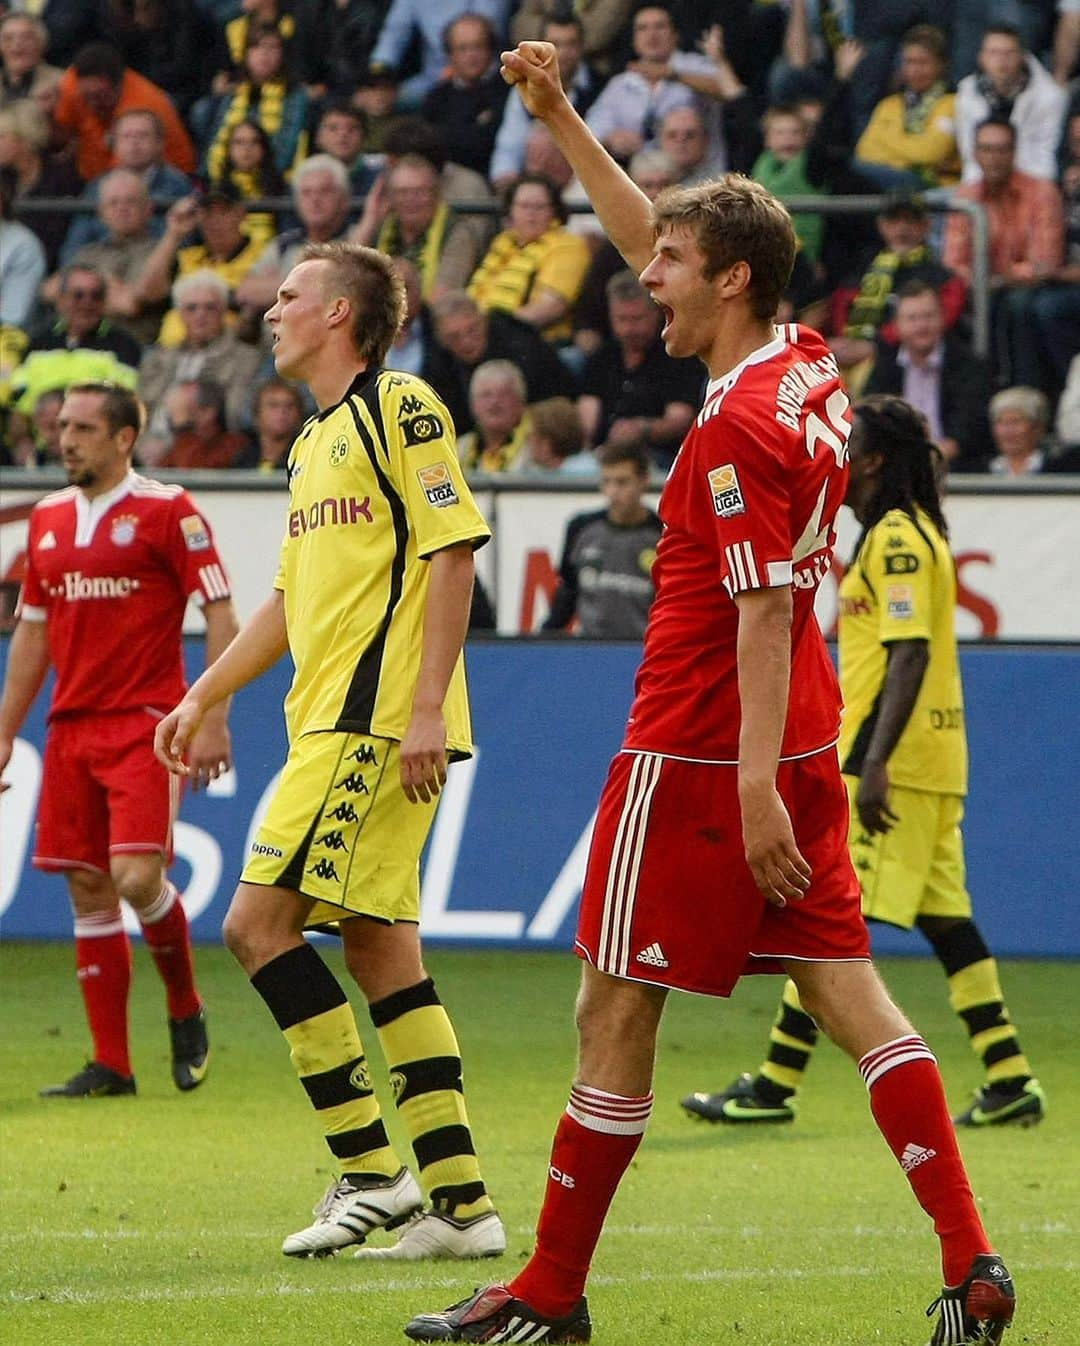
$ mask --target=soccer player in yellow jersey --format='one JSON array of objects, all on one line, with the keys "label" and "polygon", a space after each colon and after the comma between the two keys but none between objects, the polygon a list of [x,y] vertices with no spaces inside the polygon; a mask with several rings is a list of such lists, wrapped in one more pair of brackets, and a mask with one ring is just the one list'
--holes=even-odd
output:
[{"label": "soccer player in yellow jersey", "polygon": [[[850,849],[860,880],[865,918],[923,933],[946,974],[951,1005],[963,1022],[986,1077],[971,1106],[954,1119],[957,1125],[977,1127],[1041,1121],[1046,1098],[1023,1053],[1003,999],[996,963],[971,915],[961,832],[968,763],[962,691],[955,633],[956,575],[938,495],[933,448],[918,413],[898,397],[872,395],[857,405],[849,450],[851,467],[847,500],[863,529],[839,590],[840,681],[845,703],[839,749],[852,807]],[[717,1122],[779,1122],[795,1120],[795,1097],[819,1034],[813,1020],[803,1011],[793,982],[786,983],[766,1058],[755,1077],[746,1072],[723,1092],[692,1094],[682,1101],[689,1114]]]},{"label": "soccer player in yellow jersey", "polygon": [[[296,672],[285,706],[290,752],[225,920],[224,939],[274,1016],[341,1173],[315,1211],[315,1223],[284,1240],[284,1254],[321,1256],[364,1241],[374,1229],[405,1226],[398,1243],[358,1254],[402,1259],[497,1256],[505,1249],[505,1232],[481,1178],[464,1105],[460,1053],[452,1025],[422,964],[419,930],[419,860],[449,763],[473,751],[462,653],[474,576],[473,552],[491,536],[460,473],[449,413],[425,382],[380,368],[404,313],[404,290],[387,257],[369,248],[330,242],[309,246],[282,284],[267,315],[278,373],[307,382],[320,411],[304,424],[289,454],[289,510],[274,591],[157,730],[156,751],[173,771],[185,773],[184,754],[204,714],[290,652]],[[413,1144],[420,1185],[388,1141],[355,1019],[343,989],[302,932],[333,924],[342,938],[346,965],[365,998],[389,1069],[397,1110]]]}]

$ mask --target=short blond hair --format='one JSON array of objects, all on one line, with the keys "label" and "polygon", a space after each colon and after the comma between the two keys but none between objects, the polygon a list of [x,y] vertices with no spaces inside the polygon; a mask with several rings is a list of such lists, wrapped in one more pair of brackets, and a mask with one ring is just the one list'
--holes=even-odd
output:
[{"label": "short blond hair", "polygon": [[301,256],[300,261],[320,260],[329,263],[329,293],[342,295],[349,301],[352,311],[352,334],[359,357],[369,366],[381,365],[405,318],[406,300],[404,284],[388,256],[370,247],[339,241],[306,245]]}]

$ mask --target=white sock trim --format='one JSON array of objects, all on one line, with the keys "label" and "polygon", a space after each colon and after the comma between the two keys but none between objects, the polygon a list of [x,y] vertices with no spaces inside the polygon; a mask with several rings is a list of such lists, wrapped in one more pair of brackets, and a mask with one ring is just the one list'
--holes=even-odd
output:
[{"label": "white sock trim", "polygon": [[587,1129],[606,1134],[619,1135],[640,1135],[646,1131],[655,1097],[652,1092],[642,1097],[627,1097],[599,1090],[583,1085],[574,1085],[566,1109],[567,1114]]},{"label": "white sock trim", "polygon": [[858,1066],[868,1091],[882,1078],[892,1070],[916,1060],[928,1060],[936,1065],[938,1061],[919,1034],[909,1034],[897,1039],[887,1042],[865,1054],[859,1061]]},{"label": "white sock trim", "polygon": [[110,936],[124,931],[124,927],[121,909],[118,904],[114,909],[86,914],[74,918],[73,931],[76,938],[93,938]]},{"label": "white sock trim", "polygon": [[144,926],[156,924],[166,917],[172,909],[178,898],[178,892],[175,886],[166,879],[158,896],[149,906],[138,913],[140,923]]}]

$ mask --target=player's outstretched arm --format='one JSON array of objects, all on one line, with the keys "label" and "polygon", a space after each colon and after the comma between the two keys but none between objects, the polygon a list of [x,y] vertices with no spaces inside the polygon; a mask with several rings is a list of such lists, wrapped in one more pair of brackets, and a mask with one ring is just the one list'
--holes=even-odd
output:
[{"label": "player's outstretched arm", "polygon": [[11,787],[9,783],[1,779],[12,755],[15,737],[42,685],[49,665],[49,654],[46,622],[33,622],[20,619],[12,636],[3,691],[0,701],[0,793]]},{"label": "player's outstretched arm", "polygon": [[788,812],[777,790],[776,779],[788,704],[791,658],[792,593],[789,585],[741,592],[736,599],[738,610],[737,662],[741,717],[739,748],[738,787],[746,858],[758,889],[770,904],[780,906],[802,897],[810,882],[811,868],[798,850]]},{"label": "player's outstretched arm", "polygon": [[[232,764],[231,741],[228,726],[229,699],[225,698],[207,712],[199,729],[191,741],[187,756],[192,782],[196,789],[216,779],[229,770]],[[207,668],[218,660],[238,634],[239,628],[232,599],[221,599],[205,604],[203,613],[206,624],[206,662]]]},{"label": "player's outstretched arm", "polygon": [[501,74],[506,83],[516,86],[528,112],[545,123],[582,184],[605,231],[630,266],[640,273],[651,259],[653,243],[650,201],[608,154],[573,107],[562,88],[554,46],[546,42],[521,42],[516,49],[501,54]]},{"label": "player's outstretched arm", "polygon": [[187,758],[188,750],[207,712],[271,667],[286,652],[288,645],[283,592],[276,590],[256,611],[220,656],[212,662],[191,687],[183,699],[157,726],[154,743],[155,756],[173,773],[183,775],[193,774]]}]

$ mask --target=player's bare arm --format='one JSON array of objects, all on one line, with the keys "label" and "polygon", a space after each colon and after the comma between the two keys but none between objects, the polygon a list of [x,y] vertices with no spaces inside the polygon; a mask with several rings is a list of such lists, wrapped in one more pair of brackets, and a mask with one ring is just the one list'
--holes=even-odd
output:
[{"label": "player's bare arm", "polygon": [[739,794],[746,858],[758,889],[770,903],[779,906],[800,898],[808,888],[812,871],[796,845],[790,818],[775,785],[789,696],[792,602],[789,585],[745,591],[736,598],[739,612],[737,660],[741,718],[739,749]]},{"label": "player's bare arm", "polygon": [[856,810],[863,827],[872,834],[888,832],[899,819],[888,806],[889,780],[887,764],[909,721],[918,697],[929,661],[929,646],[925,639],[912,639],[889,643],[887,668],[874,729],[861,769],[860,780],[856,795]]},{"label": "player's bare arm", "polygon": [[19,620],[11,640],[5,681],[0,704],[0,793],[10,788],[10,783],[2,779],[13,751],[15,737],[43,683],[49,666],[49,654],[46,622]]},{"label": "player's bare arm", "polygon": [[515,50],[501,53],[501,75],[508,84],[516,86],[528,112],[545,123],[582,184],[606,233],[630,266],[641,272],[652,256],[653,236],[650,202],[609,155],[573,107],[562,88],[554,46],[544,41],[521,42]]},{"label": "player's bare arm", "polygon": [[183,699],[157,726],[154,743],[155,756],[173,773],[186,776],[193,774],[186,755],[206,713],[272,667],[288,648],[283,593],[276,589],[255,612],[220,656],[213,661],[191,687]]},{"label": "player's bare arm", "polygon": [[421,663],[415,690],[410,721],[401,743],[400,755],[402,787],[409,802],[428,802],[438,795],[446,779],[447,764],[446,735],[443,706],[449,684],[467,633],[475,568],[471,541],[445,548],[430,557],[431,570],[425,607]]},{"label": "player's bare arm", "polygon": [[[228,725],[229,700],[227,698],[208,710],[199,729],[192,739],[187,756],[193,786],[197,789],[227,772],[232,764],[231,743]],[[206,663],[209,667],[221,656],[238,633],[239,628],[231,598],[205,603],[203,613],[206,624]]]}]

